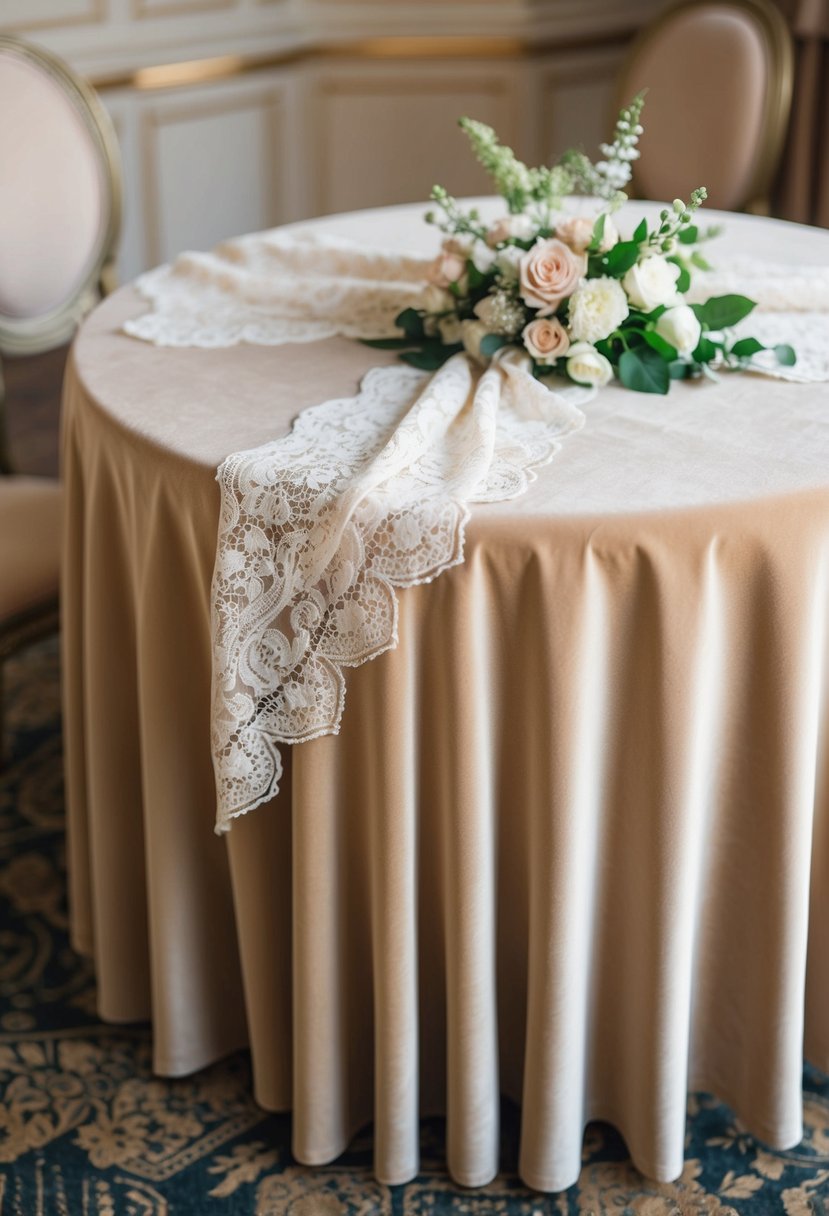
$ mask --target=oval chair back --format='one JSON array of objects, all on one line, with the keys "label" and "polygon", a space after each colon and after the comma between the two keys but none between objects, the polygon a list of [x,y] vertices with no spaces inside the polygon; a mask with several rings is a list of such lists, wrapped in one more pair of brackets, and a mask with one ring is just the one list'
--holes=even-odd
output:
[{"label": "oval chair back", "polygon": [[[109,274],[120,225],[121,206],[120,165],[117,143],[111,122],[93,91],[56,57],[15,37],[0,36],[0,354],[34,354],[68,342],[85,312],[95,303]],[[0,693],[4,660],[22,647],[57,629],[61,518],[61,486],[47,477],[0,476]],[[0,473],[12,473],[6,436],[2,372],[0,367]],[[2,764],[2,700],[0,696],[0,760]]]},{"label": "oval chair back", "polygon": [[96,300],[118,237],[121,211],[120,167],[118,147],[112,124],[94,92],[64,63],[46,51],[11,36],[0,36],[0,307],[0,353],[32,353],[62,344],[70,338],[83,314]]},{"label": "oval chair back", "polygon": [[635,162],[632,186],[636,196],[659,200],[686,198],[698,185],[707,187],[709,205],[717,209],[767,211],[769,194],[782,151],[791,105],[794,64],[793,40],[785,20],[772,0],[684,0],[659,16],[634,42],[619,81],[619,96],[625,104],[641,89],[647,88],[641,158]]}]

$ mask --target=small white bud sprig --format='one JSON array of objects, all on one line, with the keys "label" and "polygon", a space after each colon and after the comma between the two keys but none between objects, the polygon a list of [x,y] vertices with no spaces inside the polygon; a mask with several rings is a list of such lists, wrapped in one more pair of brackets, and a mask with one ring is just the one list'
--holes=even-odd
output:
[{"label": "small white bud sprig", "polygon": [[687,203],[678,198],[673,200],[671,209],[663,209],[660,213],[660,226],[650,234],[648,240],[649,249],[672,255],[676,250],[680,231],[690,225],[696,212],[707,199],[707,191],[704,186],[693,191]]},{"label": "small white bud sprig", "polygon": [[612,192],[621,191],[630,181],[632,174],[632,162],[639,158],[638,141],[644,130],[640,120],[647,90],[643,90],[634,97],[629,106],[623,108],[620,112],[611,142],[600,144],[600,151],[604,159],[597,162],[595,166],[596,176],[605,184],[602,193],[606,197],[608,191]]},{"label": "small white bud sprig", "polygon": [[426,223],[436,226],[441,231],[454,235],[468,235],[477,240],[486,241],[487,229],[480,221],[480,216],[475,208],[466,213],[461,209],[455,198],[451,196],[444,187],[435,184],[430,195],[431,200],[436,203],[442,212],[442,216],[433,210],[428,211],[425,216]]}]

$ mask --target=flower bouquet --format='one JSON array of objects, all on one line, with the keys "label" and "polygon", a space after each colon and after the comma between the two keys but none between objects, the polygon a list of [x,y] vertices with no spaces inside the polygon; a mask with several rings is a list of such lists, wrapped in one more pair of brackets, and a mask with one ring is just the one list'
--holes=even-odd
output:
[{"label": "flower bouquet", "polygon": [[[733,293],[690,305],[685,299],[694,269],[711,269],[698,246],[719,230],[700,231],[695,216],[707,196],[704,186],[662,210],[653,230],[643,218],[629,239],[622,239],[613,220],[638,153],[643,92],[619,114],[612,142],[601,146],[603,159],[593,164],[584,153],[571,149],[552,167],[527,168],[487,125],[463,117],[460,121],[476,155],[507,204],[508,213],[488,226],[474,209],[465,212],[443,187],[435,186],[431,196],[437,207],[425,217],[446,235],[429,272],[429,284],[417,306],[407,308],[395,319],[404,336],[369,343],[376,347],[399,350],[405,362],[432,371],[461,350],[485,364],[505,348],[521,348],[529,355],[534,376],[561,375],[578,384],[601,387],[615,375],[630,390],[666,394],[672,380],[717,375],[712,366],[734,369],[750,367],[754,356],[767,348],[754,338],[730,332],[755,308],[755,301]],[[565,199],[581,193],[598,201],[593,217],[565,213]],[[792,366],[796,357],[792,347],[782,343],[772,348],[779,363]]]}]

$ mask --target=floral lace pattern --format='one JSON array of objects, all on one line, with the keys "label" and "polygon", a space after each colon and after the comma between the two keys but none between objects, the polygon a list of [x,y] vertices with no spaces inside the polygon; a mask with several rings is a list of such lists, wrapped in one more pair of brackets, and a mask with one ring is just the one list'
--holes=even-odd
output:
[{"label": "floral lace pattern", "polygon": [[152,310],[124,324],[125,333],[162,346],[217,348],[244,342],[259,345],[279,345],[292,342],[311,342],[339,335],[355,338],[385,338],[397,334],[393,319],[422,292],[429,260],[363,248],[353,243],[308,232],[277,231],[224,243],[211,253],[186,253],[173,262],[139,277],[136,288],[153,304]]},{"label": "floral lace pattern", "polygon": [[[282,770],[278,745],[338,733],[345,693],[343,672],[397,645],[397,589],[428,581],[461,561],[469,503],[513,498],[523,492],[537,467],[550,460],[562,437],[585,421],[578,407],[595,391],[571,386],[555,393],[528,374],[526,357],[514,349],[483,371],[465,355],[456,355],[432,377],[402,365],[370,371],[357,398],[330,401],[302,412],[287,438],[230,456],[218,470],[222,507],[212,594],[214,641],[212,740],[218,792],[217,831],[276,794]],[[244,342],[271,345],[332,337],[379,338],[395,335],[394,317],[422,292],[429,260],[365,248],[308,231],[279,231],[229,242],[210,254],[188,254],[139,280],[139,289],[153,304],[152,310],[124,325],[127,333],[162,346],[222,347]],[[801,381],[829,379],[829,267],[776,267],[743,261],[697,277],[695,298],[740,291],[760,301],[749,328],[762,342],[791,342],[800,357],[792,369],[758,361],[758,372]]]},{"label": "floral lace pattern", "polygon": [[217,831],[226,830],[233,819],[274,796],[282,772],[277,744],[337,733],[344,702],[343,668],[361,664],[397,644],[397,588],[430,581],[462,560],[468,502],[499,501],[520,495],[535,475],[533,470],[551,460],[562,436],[584,424],[575,400],[588,400],[592,390],[549,391],[530,375],[523,356],[507,356],[480,375],[465,355],[456,355],[433,376],[401,365],[369,371],[357,398],[331,401],[302,412],[287,438],[228,458],[219,469],[222,509],[213,587],[214,636],[213,749],[218,795]]}]

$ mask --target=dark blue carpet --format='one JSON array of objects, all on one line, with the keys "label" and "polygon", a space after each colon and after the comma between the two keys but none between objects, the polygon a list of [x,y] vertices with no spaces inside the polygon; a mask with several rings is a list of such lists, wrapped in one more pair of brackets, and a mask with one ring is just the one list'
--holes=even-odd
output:
[{"label": "dark blue carpet", "polygon": [[422,1124],[422,1174],[407,1186],[388,1188],[373,1181],[369,1130],[336,1163],[310,1171],[290,1159],[290,1118],[265,1114],[251,1101],[248,1057],[238,1055],[188,1079],[167,1082],[151,1076],[149,1030],[107,1027],[96,1018],[94,981],[90,966],[67,943],[57,650],[51,643],[8,665],[6,699],[11,757],[0,785],[0,1216],[427,1216],[713,1216],[736,1213],[829,1216],[829,1081],[808,1068],[804,1077],[806,1137],[797,1151],[772,1153],[743,1133],[726,1106],[702,1094],[690,1099],[685,1170],[681,1181],[667,1185],[651,1184],[630,1167],[623,1144],[611,1129],[595,1124],[587,1130],[580,1183],[561,1195],[541,1196],[525,1190],[515,1176],[518,1114],[511,1106],[504,1110],[503,1169],[497,1181],[477,1192],[455,1187],[445,1173],[442,1123],[433,1119]]}]

